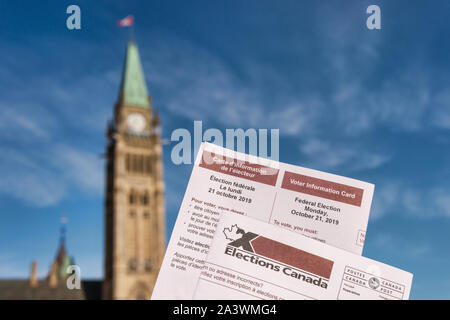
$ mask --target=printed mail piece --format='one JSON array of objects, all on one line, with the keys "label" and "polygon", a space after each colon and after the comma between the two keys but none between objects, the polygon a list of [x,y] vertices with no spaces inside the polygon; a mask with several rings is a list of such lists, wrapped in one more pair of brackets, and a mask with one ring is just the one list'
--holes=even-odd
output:
[{"label": "printed mail piece", "polygon": [[270,223],[357,254],[362,252],[374,187],[374,185],[352,179],[239,153],[204,142],[200,148],[178,215],[153,293],[152,299],[191,299],[202,267],[210,246],[221,213],[232,213],[246,216]]},{"label": "printed mail piece", "polygon": [[401,270],[313,240],[293,232],[285,231],[279,227],[242,216],[222,213],[218,228],[208,255],[194,295],[194,299],[217,299],[221,300],[240,299],[268,299],[275,300],[298,299],[371,299],[408,300],[413,274]]}]

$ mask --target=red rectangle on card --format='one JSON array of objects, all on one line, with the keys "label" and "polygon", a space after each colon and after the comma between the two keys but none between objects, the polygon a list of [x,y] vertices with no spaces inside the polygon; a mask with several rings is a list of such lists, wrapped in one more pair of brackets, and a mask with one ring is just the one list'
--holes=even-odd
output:
[{"label": "red rectangle on card", "polygon": [[282,188],[315,196],[337,201],[360,207],[361,205],[363,194],[363,189],[312,177],[286,171],[283,178],[282,184]]},{"label": "red rectangle on card", "polygon": [[213,153],[208,151],[203,151],[202,160],[199,166],[208,169],[225,174],[273,186],[275,186],[278,177],[279,169],[277,169],[262,165],[249,162],[226,156]]}]

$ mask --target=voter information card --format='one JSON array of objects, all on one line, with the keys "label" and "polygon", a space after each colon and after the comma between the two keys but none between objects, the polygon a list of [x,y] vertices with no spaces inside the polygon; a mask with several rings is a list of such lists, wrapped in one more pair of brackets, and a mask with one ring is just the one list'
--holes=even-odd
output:
[{"label": "voter information card", "polygon": [[282,163],[232,151],[209,143],[203,143],[200,147],[193,169],[152,295],[152,299],[192,299],[197,281],[216,229],[220,214],[227,213],[246,216],[290,230],[357,254],[362,253],[374,187],[372,184],[331,174]]},{"label": "voter information card", "polygon": [[412,274],[376,261],[356,255],[347,251],[318,242],[298,234],[284,230],[277,226],[258,221],[244,216],[228,214],[222,214],[218,228],[200,276],[193,299],[216,299],[220,300],[241,299],[267,299],[276,300],[299,299],[371,299],[407,300],[409,296],[412,279]]}]

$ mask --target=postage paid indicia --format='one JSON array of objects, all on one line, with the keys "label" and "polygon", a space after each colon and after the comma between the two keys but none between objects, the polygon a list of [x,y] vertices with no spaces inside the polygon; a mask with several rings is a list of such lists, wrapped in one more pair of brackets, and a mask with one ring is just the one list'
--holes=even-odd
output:
[{"label": "postage paid indicia", "polygon": [[204,142],[200,147],[193,169],[151,299],[191,299],[199,276],[210,247],[221,213],[228,213],[246,216],[290,230],[357,254],[362,253],[374,186],[368,183],[327,173],[291,165],[236,152]]},{"label": "postage paid indicia", "polygon": [[412,274],[404,271],[320,242],[309,239],[293,232],[283,230],[279,227],[242,216],[223,213],[199,280],[193,299],[272,299],[276,300],[297,299],[368,299],[407,300],[409,296],[412,279]]}]

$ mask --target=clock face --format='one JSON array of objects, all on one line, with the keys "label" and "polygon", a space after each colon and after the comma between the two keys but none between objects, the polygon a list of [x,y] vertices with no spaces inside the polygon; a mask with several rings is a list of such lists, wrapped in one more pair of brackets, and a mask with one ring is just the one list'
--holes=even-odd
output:
[{"label": "clock face", "polygon": [[143,132],[146,126],[146,122],[145,118],[142,114],[138,113],[132,113],[128,115],[127,120],[127,125],[129,130],[135,133],[139,133]]}]

